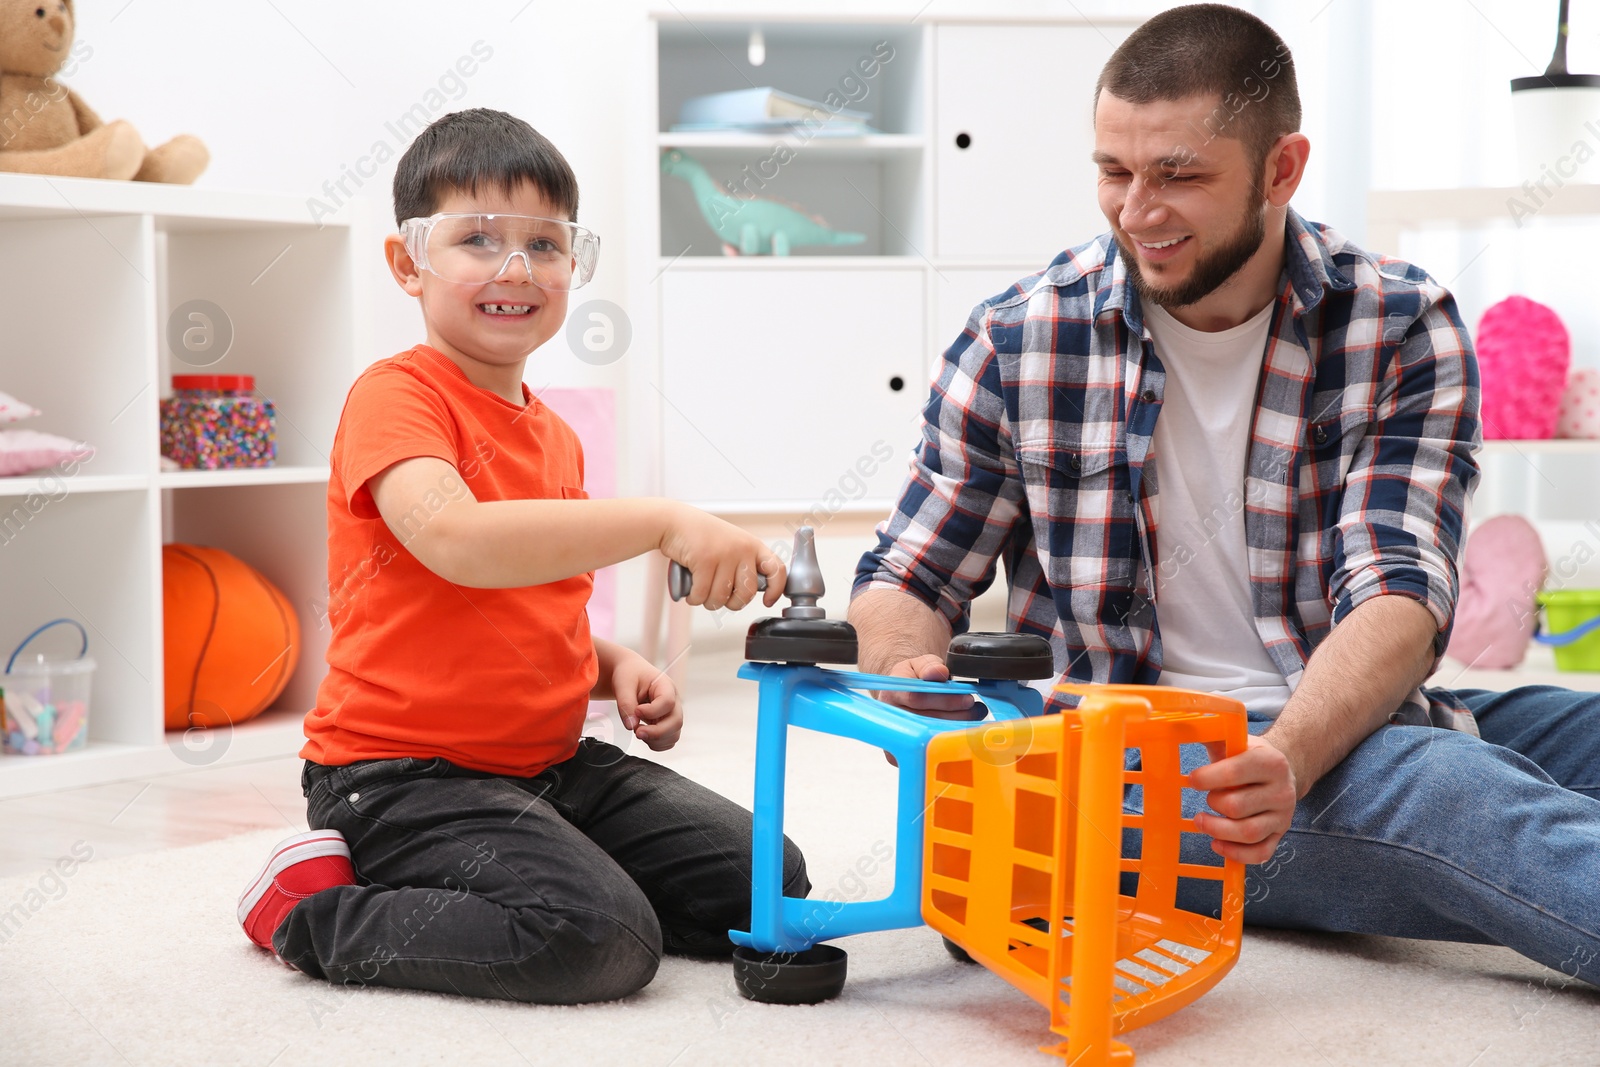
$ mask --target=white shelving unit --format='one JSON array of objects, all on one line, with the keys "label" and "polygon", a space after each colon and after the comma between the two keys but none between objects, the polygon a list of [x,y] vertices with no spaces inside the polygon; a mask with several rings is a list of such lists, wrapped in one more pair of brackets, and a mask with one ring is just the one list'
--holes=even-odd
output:
[{"label": "white shelving unit", "polygon": [[[892,498],[902,480],[933,367],[977,303],[1046,266],[1057,253],[1106,229],[1096,202],[1090,98],[1101,65],[1141,17],[952,18],[832,17],[780,14],[753,19],[672,7],[652,14],[640,68],[654,94],[639,111],[630,208],[638,232],[659,234],[659,258],[638,257],[630,283],[636,347],[653,373],[630,448],[655,475],[653,489],[741,520],[745,509],[799,516],[821,505],[834,510]],[[791,256],[726,257],[685,181],[661,174],[660,156],[681,149],[731,191],[797,205],[837,228],[867,235],[860,246],[797,248]],[[671,131],[684,100],[697,94],[762,86],[824,102],[835,91],[847,107],[870,112],[874,134],[855,138]],[[765,39],[765,62],[757,68],[746,59],[749,34],[759,27]],[[1050,136],[1040,137],[1035,108],[1017,101],[1050,101]],[[861,76],[861,59],[881,60],[871,77]]]},{"label": "white shelving unit", "polygon": [[[1518,512],[1538,526],[1554,505],[1570,513],[1574,504],[1592,514],[1595,500],[1600,499],[1600,479],[1595,460],[1600,457],[1600,441],[1592,440],[1486,440],[1480,459],[1484,477],[1473,503],[1474,518]],[[1424,190],[1374,190],[1368,196],[1368,247],[1397,253],[1403,232],[1479,228],[1513,232],[1520,227],[1512,205],[1531,202],[1526,189],[1484,187]],[[1533,644],[1521,665],[1509,670],[1481,670],[1446,660],[1429,684],[1500,691],[1525,685],[1554,685],[1577,690],[1600,691],[1600,673],[1557,671],[1551,649]],[[1570,183],[1539,199],[1537,213],[1542,221],[1600,216],[1600,186]],[[1563,491],[1557,487],[1576,483],[1587,488],[1584,492]]]},{"label": "white shelving unit", "polygon": [[[1372,190],[1368,195],[1367,246],[1391,252],[1399,248],[1401,231],[1415,228],[1454,227],[1466,224],[1489,224],[1515,226],[1517,221],[1511,206],[1513,202],[1533,203],[1527,192],[1519,188],[1480,187],[1424,190]],[[1538,201],[1537,214],[1542,218],[1600,216],[1600,185],[1569,183]]]},{"label": "white shelving unit", "polygon": [[[1533,224],[1513,213],[1513,205],[1536,203],[1539,226],[1561,219],[1600,218],[1600,185],[1569,183],[1534,201],[1526,189],[1494,187],[1371,191],[1368,196],[1368,247],[1395,253],[1401,248],[1403,232],[1478,229],[1509,233]],[[1474,515],[1482,517],[1505,512],[1518,512],[1537,522],[1553,504],[1570,512],[1574,501],[1587,505],[1600,494],[1600,475],[1593,458],[1600,455],[1600,441],[1553,439],[1524,441],[1487,441],[1482,454],[1483,480],[1474,502]],[[1555,488],[1565,474],[1586,487],[1586,492],[1563,492]],[[1496,246],[1498,255],[1515,254],[1504,246]],[[1482,254],[1495,243],[1490,240],[1478,254]]]},{"label": "white shelving unit", "polygon": [[[354,263],[360,237],[349,213],[314,223],[296,198],[148,184],[0,174],[0,315],[6,323],[0,361],[0,387],[44,411],[30,426],[89,442],[97,451],[71,475],[0,478],[0,654],[7,654],[35,625],[62,615],[84,622],[97,665],[91,699],[89,744],[84,751],[56,756],[0,756],[0,797],[294,752],[302,744],[301,723],[324,669],[325,634],[317,610],[325,598],[327,456],[345,392],[367,353],[357,313],[365,305]],[[285,592],[300,617],[302,637],[299,665],[276,707],[249,722],[196,739],[163,730],[161,547],[171,540],[214,545],[240,556]],[[256,470],[162,472],[158,452],[159,402],[173,374],[196,371],[167,348],[167,317],[190,300],[207,300],[223,310],[234,336],[225,356],[206,355],[207,372],[251,374],[277,407],[278,467]]]},{"label": "white shelving unit", "polygon": [[[1590,465],[1600,454],[1600,440],[1547,439],[1543,440],[1487,440],[1480,457],[1489,475],[1501,475],[1489,500],[1474,498],[1474,514],[1486,516],[1515,510],[1526,515],[1537,524],[1539,509],[1539,464],[1542,457],[1583,457]],[[1600,673],[1558,670],[1553,649],[1531,642],[1522,663],[1511,669],[1481,669],[1446,658],[1427,684],[1460,689],[1472,688],[1499,691],[1530,685],[1545,685],[1600,693]],[[1512,463],[1529,465],[1520,483],[1508,477],[1502,468]],[[1518,492],[1523,498],[1516,507],[1507,498]]]},{"label": "white shelving unit", "polygon": [[1485,442],[1479,457],[1482,479],[1474,499],[1473,514],[1480,517],[1512,512],[1523,514],[1535,521],[1546,512],[1550,497],[1571,498],[1573,494],[1559,492],[1558,486],[1573,476],[1588,483],[1591,491],[1563,501],[1569,508],[1574,502],[1580,507],[1588,506],[1600,491],[1600,474],[1596,470],[1595,458],[1600,458],[1600,439],[1545,439],[1541,440],[1491,440]]},{"label": "white shelving unit", "polygon": [[[1065,248],[1092,239],[1107,227],[1097,207],[1090,100],[1097,72],[1143,15],[976,17],[766,14],[757,19],[668,7],[652,14],[637,65],[652,93],[638,111],[628,210],[636,233],[659,234],[658,257],[635,257],[629,284],[635,347],[646,375],[628,443],[637,470],[654,472],[645,489],[692,502],[777,543],[808,517],[822,534],[846,533],[859,540],[889,511],[919,432],[917,423],[939,355],[958,337],[974,305],[1045,267]],[[697,161],[729,192],[786,202],[866,238],[860,245],[797,248],[791,256],[726,256],[685,181],[661,174],[661,155],[674,148]],[[874,135],[844,137],[671,131],[684,99],[699,94],[764,86],[869,111]],[[690,624],[682,607],[669,613],[666,659],[680,677]],[[658,582],[646,590],[646,648],[653,648],[661,597]],[[746,44],[758,27],[765,39],[765,63],[749,65]],[[1039,106],[1050,110],[1049,136],[1039,133]]]}]

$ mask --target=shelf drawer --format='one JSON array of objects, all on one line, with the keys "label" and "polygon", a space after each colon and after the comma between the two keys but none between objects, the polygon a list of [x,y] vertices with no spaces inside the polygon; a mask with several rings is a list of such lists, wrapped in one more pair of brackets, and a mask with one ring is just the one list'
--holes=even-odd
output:
[{"label": "shelf drawer", "polygon": [[921,270],[819,270],[798,268],[740,272],[668,271],[662,280],[663,487],[667,496],[694,501],[785,501],[836,509],[849,501],[892,496],[901,482],[928,386],[924,336],[924,280]]},{"label": "shelf drawer", "polygon": [[1097,205],[1096,171],[1089,158],[1093,148],[1092,93],[1103,64],[1132,27],[1107,23],[1101,26],[1077,25],[941,25],[936,29],[935,255],[944,258],[1038,259],[1040,268],[1061,249],[1089,240],[1109,228]]}]

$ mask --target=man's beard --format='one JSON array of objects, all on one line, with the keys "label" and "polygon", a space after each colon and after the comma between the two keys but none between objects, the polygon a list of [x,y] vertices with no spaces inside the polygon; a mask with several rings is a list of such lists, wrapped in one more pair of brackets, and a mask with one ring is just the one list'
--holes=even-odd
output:
[{"label": "man's beard", "polygon": [[1199,258],[1186,281],[1175,287],[1162,287],[1152,283],[1141,270],[1137,255],[1120,237],[1116,238],[1127,265],[1128,275],[1142,299],[1163,307],[1182,307],[1194,304],[1218,289],[1240,270],[1259,249],[1265,238],[1265,203],[1261,202],[1259,208],[1252,210],[1248,203],[1237,232],[1221,246]]}]

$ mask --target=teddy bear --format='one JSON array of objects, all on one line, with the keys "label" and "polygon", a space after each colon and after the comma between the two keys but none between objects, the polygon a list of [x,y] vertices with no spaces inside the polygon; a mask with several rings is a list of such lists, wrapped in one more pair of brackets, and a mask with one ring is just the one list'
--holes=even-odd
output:
[{"label": "teddy bear", "polygon": [[183,134],[155,148],[147,148],[132,125],[122,120],[105,123],[73,92],[52,78],[73,56],[75,18],[72,0],[0,0],[0,171],[108,179],[122,179],[183,184],[194,182],[209,162],[209,153],[198,138]]}]

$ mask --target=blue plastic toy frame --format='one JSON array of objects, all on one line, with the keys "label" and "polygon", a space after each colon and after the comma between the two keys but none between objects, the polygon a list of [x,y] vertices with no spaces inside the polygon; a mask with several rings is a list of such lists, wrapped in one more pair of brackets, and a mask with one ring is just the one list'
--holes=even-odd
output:
[{"label": "blue plastic toy frame", "polygon": [[[729,931],[734,944],[764,952],[800,952],[824,941],[857,933],[920,926],[927,745],[936,734],[973,727],[982,721],[950,721],[923,716],[891,705],[854,690],[885,690],[946,694],[971,694],[988,706],[993,721],[1043,715],[1042,693],[1016,681],[936,682],[831,670],[803,664],[745,663],[737,675],[759,682],[755,775],[751,931]],[[871,901],[843,902],[783,896],[783,831],[787,736],[790,725],[857,740],[890,752],[899,763],[893,889],[888,896]]]}]

